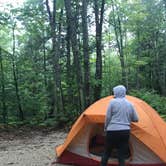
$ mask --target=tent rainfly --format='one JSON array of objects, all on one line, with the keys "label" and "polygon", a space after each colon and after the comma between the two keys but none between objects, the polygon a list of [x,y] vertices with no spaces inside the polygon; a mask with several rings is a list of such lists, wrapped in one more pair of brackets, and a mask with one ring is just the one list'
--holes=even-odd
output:
[{"label": "tent rainfly", "polygon": [[[101,156],[103,152],[104,142],[104,137],[105,137],[103,129],[105,117],[108,105],[113,96],[109,96],[99,100],[87,108],[81,115],[77,120],[73,126],[68,134],[66,139],[63,144],[55,148],[57,158],[56,161],[57,163],[77,165],[80,166],[96,166],[100,165]],[[129,96],[125,97],[131,102],[132,102],[138,114],[139,118],[139,123],[132,123],[131,127],[131,131],[130,144],[128,150],[126,154],[126,161],[127,165],[136,166],[166,166],[166,124],[163,119],[159,116],[157,112],[145,102],[135,97]],[[118,164],[117,157],[117,150],[113,149],[112,153],[109,159],[108,164],[109,166]]]}]

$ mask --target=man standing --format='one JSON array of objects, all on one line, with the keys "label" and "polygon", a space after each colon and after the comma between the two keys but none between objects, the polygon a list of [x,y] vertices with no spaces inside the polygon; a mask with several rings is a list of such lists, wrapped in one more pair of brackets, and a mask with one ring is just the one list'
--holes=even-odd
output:
[{"label": "man standing", "polygon": [[138,122],[138,117],[136,112],[132,104],[125,98],[126,94],[126,89],[123,85],[119,85],[113,88],[114,98],[110,103],[107,110],[104,129],[106,131],[106,135],[105,150],[101,160],[101,166],[106,166],[110,155],[113,148],[117,148],[118,152],[118,156],[119,166],[125,166],[125,156],[127,149],[129,145],[130,127],[131,122]]}]

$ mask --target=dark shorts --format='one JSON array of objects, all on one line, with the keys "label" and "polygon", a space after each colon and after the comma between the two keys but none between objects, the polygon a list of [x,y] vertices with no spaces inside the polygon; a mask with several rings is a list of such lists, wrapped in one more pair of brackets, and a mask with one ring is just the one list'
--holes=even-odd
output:
[{"label": "dark shorts", "polygon": [[[129,155],[127,154],[129,151],[129,144],[130,130],[123,130],[119,131],[107,131],[106,135],[105,146],[104,154],[103,154],[101,162],[101,166],[106,166],[108,161],[109,157],[114,157],[118,158],[119,164],[119,166],[125,166],[125,158],[128,158],[130,154]],[[115,149],[116,154],[114,153],[113,155],[112,153]]]},{"label": "dark shorts", "polygon": [[106,142],[106,147],[115,148],[120,148],[122,146],[127,146],[129,141],[130,134],[130,130],[122,130],[118,131],[107,131],[106,135],[106,139],[105,144]]},{"label": "dark shorts", "polygon": [[106,153],[111,155],[111,153],[113,150],[117,150],[117,154],[114,156],[111,157],[117,157],[118,159],[121,155],[122,158],[126,158],[129,157],[130,153],[129,148],[129,144],[130,130],[121,130],[119,131],[107,131],[106,135],[105,146]]}]

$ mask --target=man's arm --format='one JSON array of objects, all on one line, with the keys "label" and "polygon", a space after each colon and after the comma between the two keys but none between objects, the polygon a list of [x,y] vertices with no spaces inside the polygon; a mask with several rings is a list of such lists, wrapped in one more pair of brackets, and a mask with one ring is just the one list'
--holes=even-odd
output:
[{"label": "man's arm", "polygon": [[138,115],[135,109],[134,108],[133,104],[132,106],[132,122],[138,122],[139,120]]},{"label": "man's arm", "polygon": [[110,103],[107,110],[105,120],[104,131],[106,131],[108,125],[111,119],[111,110],[112,104]]}]

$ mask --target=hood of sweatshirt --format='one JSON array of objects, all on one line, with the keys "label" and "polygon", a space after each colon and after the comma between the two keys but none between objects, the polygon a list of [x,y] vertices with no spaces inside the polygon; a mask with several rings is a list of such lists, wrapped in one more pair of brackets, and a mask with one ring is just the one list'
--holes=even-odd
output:
[{"label": "hood of sweatshirt", "polygon": [[126,95],[126,90],[125,86],[121,85],[119,85],[113,88],[114,97],[117,98],[124,98]]}]

